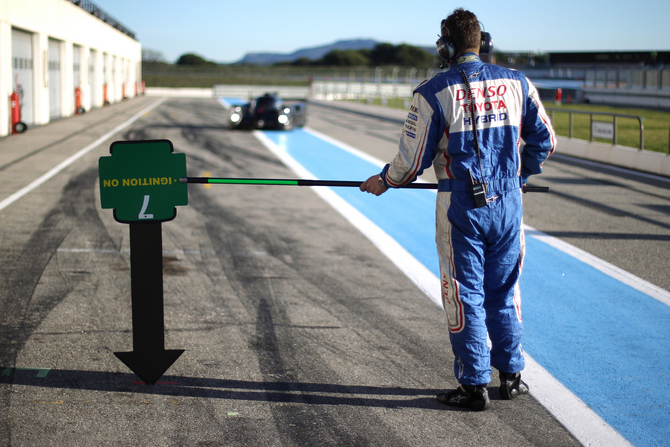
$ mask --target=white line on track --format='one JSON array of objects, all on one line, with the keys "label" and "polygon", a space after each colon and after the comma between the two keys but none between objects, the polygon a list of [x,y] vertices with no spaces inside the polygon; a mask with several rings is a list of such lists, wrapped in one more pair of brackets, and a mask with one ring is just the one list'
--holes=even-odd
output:
[{"label": "white line on track", "polygon": [[168,97],[164,97],[155,102],[132,117],[128,120],[119,125],[76,153],[69,157],[46,173],[23,188],[1,201],[0,202],[0,211],[48,181],[67,167],[97,147],[115,134],[119,132],[140,118],[145,114],[165,101]]},{"label": "white line on track", "polygon": [[[528,354],[524,353],[526,364],[524,379],[530,386],[532,396],[566,428],[583,446],[627,447],[632,445],[560,382],[531,358]],[[442,308],[439,280],[436,276],[380,228],[329,188],[311,187],[314,191],[357,228],[376,246],[434,302]],[[566,243],[528,227],[528,235],[537,238],[597,268],[607,274],[623,281],[621,276],[613,276],[620,271],[630,280],[626,284],[634,283],[640,285],[646,282],[615,267],[606,269],[606,262],[592,256],[587,260],[581,256],[586,253]],[[253,131],[254,136],[301,178],[317,178],[260,131]],[[362,154],[361,151],[329,137],[323,139],[349,153]],[[384,166],[383,162],[365,153],[363,158],[377,166]],[[306,127],[304,130],[321,139],[322,134]],[[649,284],[651,290],[656,287]],[[575,250],[569,251],[569,246]],[[597,267],[593,262],[603,268]]]}]

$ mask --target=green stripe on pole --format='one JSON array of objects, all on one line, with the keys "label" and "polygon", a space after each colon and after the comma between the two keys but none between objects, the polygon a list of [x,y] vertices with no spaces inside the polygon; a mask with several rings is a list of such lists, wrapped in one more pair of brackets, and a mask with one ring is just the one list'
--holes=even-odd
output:
[{"label": "green stripe on pole", "polygon": [[261,179],[240,179],[218,178],[209,178],[207,183],[214,184],[245,184],[268,185],[298,185],[298,181],[294,180],[283,180]]}]

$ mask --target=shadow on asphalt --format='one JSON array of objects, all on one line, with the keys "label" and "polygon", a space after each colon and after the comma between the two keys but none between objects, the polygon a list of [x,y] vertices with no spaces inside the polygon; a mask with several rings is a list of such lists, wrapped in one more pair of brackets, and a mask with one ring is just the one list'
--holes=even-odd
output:
[{"label": "shadow on asphalt", "polygon": [[[387,408],[417,408],[437,410],[458,410],[437,403],[434,396],[443,390],[412,388],[325,384],[294,381],[254,381],[215,379],[164,375],[155,385],[145,385],[134,374],[88,371],[43,369],[31,368],[8,368],[0,367],[0,385],[27,386],[111,392],[118,392],[217,399],[238,400],[284,403],[295,403],[315,405],[342,405]],[[497,398],[497,389],[490,392],[492,400]]]}]

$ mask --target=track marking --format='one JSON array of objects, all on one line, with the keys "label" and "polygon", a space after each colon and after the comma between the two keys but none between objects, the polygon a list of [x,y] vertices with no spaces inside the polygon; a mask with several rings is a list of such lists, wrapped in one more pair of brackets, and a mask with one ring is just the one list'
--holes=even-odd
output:
[{"label": "track marking", "polygon": [[34,190],[69,166],[92,150],[96,148],[108,139],[128,126],[159,105],[168,98],[164,97],[155,102],[132,117],[105,134],[87,146],[57,165],[49,171],[23,188],[1,201],[0,202],[0,211]]},{"label": "track marking", "polygon": [[24,367],[19,367],[15,368],[5,368],[0,376],[1,377],[11,377],[15,371],[37,371],[36,377],[41,378],[45,378],[51,370],[50,368],[46,368]]}]

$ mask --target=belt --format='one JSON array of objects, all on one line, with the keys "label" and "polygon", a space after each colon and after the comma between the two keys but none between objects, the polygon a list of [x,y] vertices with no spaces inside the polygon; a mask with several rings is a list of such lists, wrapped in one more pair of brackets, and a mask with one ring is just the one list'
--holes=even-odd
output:
[{"label": "belt", "polygon": [[[494,179],[487,180],[487,192],[490,193],[502,192],[510,190],[518,189],[522,187],[522,181],[520,176],[517,177]],[[470,192],[471,182],[468,180],[462,180],[442,179],[438,181],[438,192]]]}]

